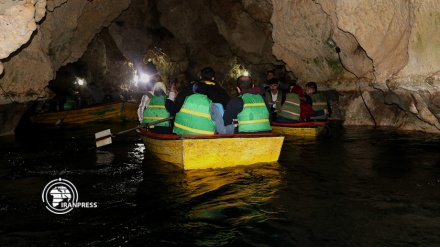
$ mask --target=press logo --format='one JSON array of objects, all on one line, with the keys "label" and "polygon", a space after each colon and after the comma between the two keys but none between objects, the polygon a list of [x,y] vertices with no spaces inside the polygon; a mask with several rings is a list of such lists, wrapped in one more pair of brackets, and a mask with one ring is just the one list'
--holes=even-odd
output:
[{"label": "press logo", "polygon": [[46,185],[43,191],[42,196],[42,201],[46,204],[46,208],[51,212],[55,214],[65,214],[70,212],[75,208],[97,208],[97,202],[78,202],[78,193],[76,187],[69,181],[65,179],[60,178],[51,181]]}]

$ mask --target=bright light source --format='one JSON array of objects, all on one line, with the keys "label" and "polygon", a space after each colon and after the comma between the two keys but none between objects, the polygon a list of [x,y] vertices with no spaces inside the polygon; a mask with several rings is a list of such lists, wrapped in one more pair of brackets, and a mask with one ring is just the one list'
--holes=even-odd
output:
[{"label": "bright light source", "polygon": [[81,86],[85,84],[85,80],[81,78],[77,78],[76,83],[77,84]]},{"label": "bright light source", "polygon": [[245,76],[249,76],[249,73],[246,69],[243,74]]},{"label": "bright light source", "polygon": [[150,76],[147,74],[141,73],[139,77],[139,81],[145,83],[149,81],[150,80]]},{"label": "bright light source", "polygon": [[332,47],[336,46],[336,44],[334,40],[330,38],[327,39],[327,43],[330,47],[334,48]]}]

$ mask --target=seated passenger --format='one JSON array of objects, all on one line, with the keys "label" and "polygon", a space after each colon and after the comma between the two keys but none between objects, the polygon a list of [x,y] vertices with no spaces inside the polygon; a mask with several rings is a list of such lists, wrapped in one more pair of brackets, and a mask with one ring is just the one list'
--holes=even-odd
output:
[{"label": "seated passenger", "polygon": [[271,107],[263,97],[259,88],[255,88],[250,76],[240,76],[237,80],[237,90],[240,95],[229,102],[227,106],[223,117],[226,124],[231,123],[238,124],[233,133],[260,132],[264,132],[271,131],[270,122],[270,109]]},{"label": "seated passenger", "polygon": [[[153,93],[148,105],[143,112],[143,117],[142,124],[147,125],[152,122],[156,121],[170,117],[170,112],[173,108],[173,101],[167,98],[165,90],[166,90],[165,85],[161,82],[157,82],[152,89]],[[160,123],[153,125],[155,126],[150,126],[150,131],[154,133],[161,133],[163,134],[168,133],[172,133],[172,125],[169,121]]]},{"label": "seated passenger", "polygon": [[177,134],[212,134],[216,133],[223,134],[232,134],[234,130],[234,125],[232,124],[225,126],[223,120],[221,112],[217,105],[210,100],[206,94],[207,92],[207,85],[201,81],[193,84],[193,94],[187,97],[186,98],[180,111],[176,114],[173,132]]},{"label": "seated passenger", "polygon": [[314,112],[310,104],[308,104],[303,96],[302,88],[295,84],[291,85],[287,94],[286,92],[285,100],[282,105],[279,113],[276,120],[277,122],[290,123],[295,123],[305,121],[307,121]]},{"label": "seated passenger", "polygon": [[312,107],[314,111],[313,115],[309,118],[312,120],[326,120],[328,117],[328,115],[331,116],[331,108],[325,96],[325,95],[320,92],[318,92],[317,85],[315,82],[309,82],[305,85],[306,89],[306,100]]}]

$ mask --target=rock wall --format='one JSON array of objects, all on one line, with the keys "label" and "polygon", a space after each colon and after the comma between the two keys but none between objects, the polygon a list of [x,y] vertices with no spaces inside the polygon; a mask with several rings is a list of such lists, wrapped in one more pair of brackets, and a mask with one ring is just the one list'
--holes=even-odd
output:
[{"label": "rock wall", "polygon": [[9,33],[0,42],[0,57],[4,70],[0,82],[2,92],[0,94],[0,104],[15,102],[26,102],[36,99],[50,80],[54,78],[56,71],[62,66],[78,60],[85,52],[89,43],[102,28],[109,25],[121,12],[129,6],[130,1],[116,1],[56,0],[52,1],[34,0],[0,2],[0,17],[0,29],[2,33]]},{"label": "rock wall", "polygon": [[[134,68],[123,65],[132,63],[135,68],[142,65],[146,58],[158,58],[159,68],[169,74],[186,73],[194,76],[201,67],[208,66],[216,67],[218,81],[234,95],[234,78],[245,69],[249,71],[257,84],[261,82],[265,71],[276,65],[285,66],[290,78],[296,78],[302,86],[309,81],[317,81],[321,90],[329,90],[332,103],[346,125],[365,125],[392,126],[401,129],[440,133],[439,67],[440,63],[440,51],[436,48],[440,40],[440,2],[433,0],[382,0],[364,1],[342,0],[227,0],[223,1],[209,0],[180,1],[170,0],[133,0],[129,1],[77,0],[34,0],[10,1],[0,0],[0,32],[9,34],[0,36],[0,105],[29,102],[43,96],[42,90],[62,66],[79,61],[88,65],[94,78],[106,82],[118,74],[127,74]],[[125,72],[108,70],[109,66],[121,68]],[[120,57],[119,62],[112,62],[113,57]],[[105,30],[100,37],[96,35]]]}]

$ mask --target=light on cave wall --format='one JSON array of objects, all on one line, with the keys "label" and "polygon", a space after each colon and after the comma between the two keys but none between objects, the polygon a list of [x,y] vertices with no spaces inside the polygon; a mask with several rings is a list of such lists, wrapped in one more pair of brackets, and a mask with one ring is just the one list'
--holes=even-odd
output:
[{"label": "light on cave wall", "polygon": [[137,86],[139,81],[139,76],[135,73],[133,77],[133,81],[131,82],[135,85],[133,86]]},{"label": "light on cave wall", "polygon": [[243,76],[251,76],[251,74],[243,65],[239,64],[234,64],[230,70],[226,75],[227,78],[231,78],[232,80],[236,80],[238,77]]},{"label": "light on cave wall", "polygon": [[135,72],[134,76],[133,77],[132,84],[137,87],[143,85],[145,85],[151,78],[151,76],[145,73],[140,72],[139,74]]},{"label": "light on cave wall", "polygon": [[139,82],[144,83],[148,82],[150,79],[150,75],[149,75],[145,73],[140,73],[139,80]]},{"label": "light on cave wall", "polygon": [[85,84],[86,84],[86,83],[85,79],[81,78],[77,77],[79,78],[76,78],[76,80],[74,84],[76,84],[82,86]]},{"label": "light on cave wall", "polygon": [[335,41],[333,39],[329,38],[328,38],[326,42],[331,48],[335,47],[336,45]]}]

